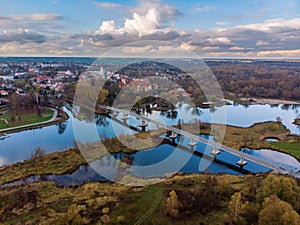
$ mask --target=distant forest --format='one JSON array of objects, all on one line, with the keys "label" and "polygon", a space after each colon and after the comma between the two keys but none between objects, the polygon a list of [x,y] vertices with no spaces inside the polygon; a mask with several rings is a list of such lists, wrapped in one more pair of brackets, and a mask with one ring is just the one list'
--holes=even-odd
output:
[{"label": "distant forest", "polygon": [[249,62],[235,61],[231,62],[225,61],[227,62],[206,62],[210,67],[217,78],[223,91],[228,94],[233,94],[237,97],[250,97],[271,98],[275,98],[289,100],[300,100],[300,62],[274,61],[257,61]]}]

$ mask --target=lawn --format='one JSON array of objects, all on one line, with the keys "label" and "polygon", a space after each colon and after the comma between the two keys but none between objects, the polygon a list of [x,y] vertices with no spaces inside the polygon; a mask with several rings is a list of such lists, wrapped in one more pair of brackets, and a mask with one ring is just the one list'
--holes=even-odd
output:
[{"label": "lawn", "polygon": [[286,151],[297,157],[299,160],[300,158],[300,143],[298,142],[291,142],[293,143],[287,142],[272,142],[271,144],[276,147]]},{"label": "lawn", "polygon": [[44,122],[49,120],[53,117],[54,111],[50,109],[46,109],[40,114],[42,115],[38,115],[36,112],[26,113],[19,115],[14,115],[10,112],[8,112],[0,116],[0,129],[10,128],[19,126],[37,123]]}]

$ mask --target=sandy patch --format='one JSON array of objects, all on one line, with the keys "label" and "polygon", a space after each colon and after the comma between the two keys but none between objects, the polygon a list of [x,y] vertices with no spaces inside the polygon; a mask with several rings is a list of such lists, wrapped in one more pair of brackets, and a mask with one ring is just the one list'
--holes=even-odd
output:
[{"label": "sandy patch", "polygon": [[291,101],[276,99],[267,99],[251,98],[241,98],[241,100],[246,101],[247,101],[251,99],[253,100],[255,104],[300,104],[299,102]]}]

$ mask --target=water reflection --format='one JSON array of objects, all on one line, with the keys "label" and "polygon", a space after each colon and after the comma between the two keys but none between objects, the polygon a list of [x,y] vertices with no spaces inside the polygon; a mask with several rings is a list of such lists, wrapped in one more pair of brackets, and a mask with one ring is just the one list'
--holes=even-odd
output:
[{"label": "water reflection", "polygon": [[64,133],[67,127],[67,123],[61,123],[57,125],[58,127],[58,134],[60,134],[60,135]]},{"label": "water reflection", "polygon": [[100,126],[105,127],[107,127],[109,124],[108,117],[106,116],[97,114],[95,117],[95,123]]},{"label": "water reflection", "polygon": [[166,111],[162,111],[161,110],[160,115],[165,117],[169,119],[176,119],[178,115],[178,111],[176,110],[164,110]]}]

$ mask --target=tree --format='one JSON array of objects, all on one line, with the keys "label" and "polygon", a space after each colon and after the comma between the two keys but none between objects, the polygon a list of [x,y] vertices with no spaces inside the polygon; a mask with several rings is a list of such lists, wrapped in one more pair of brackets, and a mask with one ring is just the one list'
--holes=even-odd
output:
[{"label": "tree", "polygon": [[259,219],[258,224],[261,225],[275,225],[279,224],[284,225],[296,225],[300,224],[300,217],[298,213],[294,210],[290,204],[284,201],[280,200],[277,196],[273,195],[271,196],[266,198],[263,203],[263,208],[259,214]]},{"label": "tree", "polygon": [[167,199],[166,209],[168,214],[169,215],[173,218],[177,218],[179,213],[179,203],[177,195],[175,191],[173,190],[169,193],[169,197]]},{"label": "tree", "polygon": [[106,99],[106,97],[107,97],[109,93],[108,90],[104,89],[103,88],[100,92],[99,97],[99,103],[104,103]]},{"label": "tree", "polygon": [[262,181],[262,185],[261,186],[257,191],[257,199],[261,202],[263,201],[265,197],[267,197],[271,195],[279,195],[281,190],[280,184],[280,180],[278,177],[271,174],[269,174],[267,178]]},{"label": "tree", "polygon": [[229,220],[231,224],[243,224],[245,221],[243,217],[241,215],[246,211],[249,206],[249,202],[247,200],[244,204],[242,200],[242,196],[241,192],[235,192],[231,197],[231,201],[227,204]]},{"label": "tree", "polygon": [[297,183],[293,178],[289,177],[279,176],[279,177],[272,174],[269,174],[267,178],[263,180],[261,187],[257,190],[257,198],[259,202],[263,202],[264,199],[272,195],[275,195],[282,200],[287,202],[292,205],[295,210],[300,210],[300,198],[299,191],[300,193],[300,188],[297,184]]},{"label": "tree", "polygon": [[32,153],[31,159],[39,159],[43,158],[46,153],[44,149],[40,147],[37,147],[37,149],[36,147]]}]

